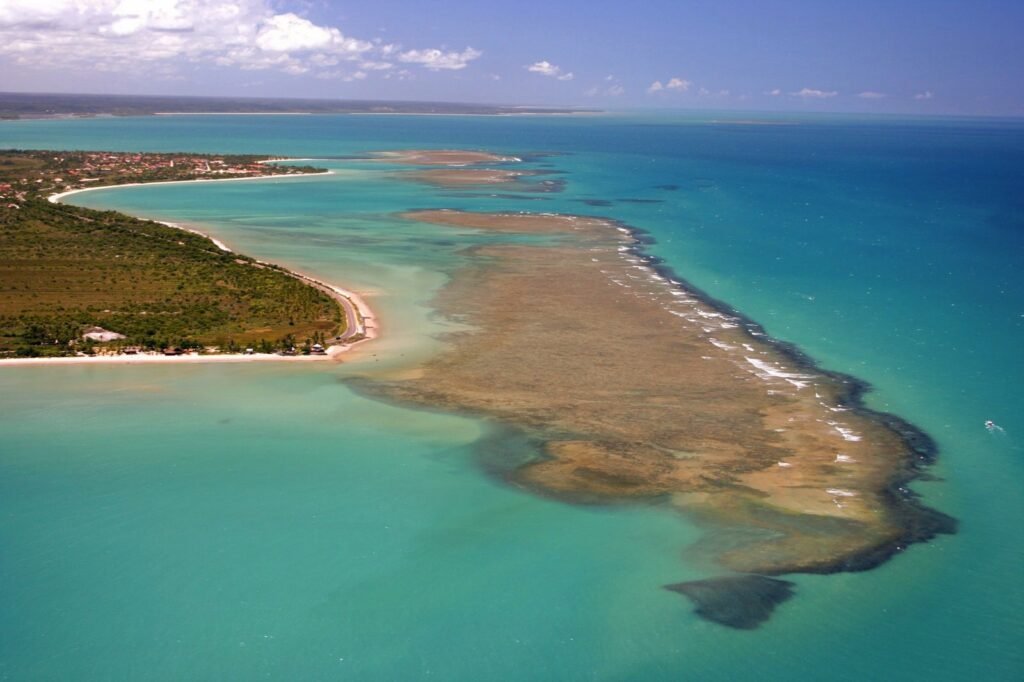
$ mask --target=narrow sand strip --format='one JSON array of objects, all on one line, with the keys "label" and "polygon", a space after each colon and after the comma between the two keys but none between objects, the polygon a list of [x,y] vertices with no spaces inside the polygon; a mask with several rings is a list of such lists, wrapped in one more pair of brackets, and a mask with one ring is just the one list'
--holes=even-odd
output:
[{"label": "narrow sand strip", "polygon": [[[230,178],[202,178],[190,180],[183,180],[148,182],[129,183],[113,185],[105,185],[74,189],[51,195],[47,199],[52,203],[58,203],[66,197],[76,194],[92,191],[108,189],[133,187],[193,183],[204,183],[271,179],[294,178],[335,174],[330,169],[319,173],[285,174],[276,174]],[[289,159],[275,159],[276,162],[285,161]]]}]

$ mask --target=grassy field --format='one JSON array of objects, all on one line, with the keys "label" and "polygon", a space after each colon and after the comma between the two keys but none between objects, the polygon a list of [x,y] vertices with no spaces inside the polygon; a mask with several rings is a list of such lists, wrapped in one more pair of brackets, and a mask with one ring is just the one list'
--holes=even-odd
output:
[{"label": "grassy field", "polygon": [[[0,355],[64,354],[87,348],[81,334],[93,325],[127,336],[120,344],[152,348],[218,346],[225,350],[249,344],[269,351],[271,346],[302,345],[305,340],[321,340],[342,331],[345,323],[342,309],[331,297],[275,266],[262,264],[246,256],[221,251],[205,237],[114,212],[103,212],[47,202],[40,194],[0,207]],[[5,176],[38,171],[38,158],[3,156]]]}]

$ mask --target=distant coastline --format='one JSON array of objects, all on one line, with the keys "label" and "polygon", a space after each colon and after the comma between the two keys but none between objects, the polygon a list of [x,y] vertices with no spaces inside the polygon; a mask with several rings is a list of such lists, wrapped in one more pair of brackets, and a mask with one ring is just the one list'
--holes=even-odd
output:
[{"label": "distant coastline", "polygon": [[0,92],[0,119],[22,119],[162,115],[296,115],[341,114],[454,115],[559,115],[601,112],[596,109],[561,107],[545,107],[438,102],[308,99],[220,97],[183,97]]}]

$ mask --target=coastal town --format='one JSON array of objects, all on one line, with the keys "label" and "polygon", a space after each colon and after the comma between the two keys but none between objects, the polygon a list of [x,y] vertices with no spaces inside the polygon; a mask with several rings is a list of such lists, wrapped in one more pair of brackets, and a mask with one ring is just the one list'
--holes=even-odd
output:
[{"label": "coastal town", "polygon": [[[258,177],[268,175],[267,161],[279,160],[270,157],[247,155],[214,155],[170,153],[76,152],[18,151],[0,151],[0,204],[6,209],[15,209],[31,198],[92,187],[137,183]],[[294,175],[324,172],[311,166],[277,165],[272,168],[273,175]]]}]

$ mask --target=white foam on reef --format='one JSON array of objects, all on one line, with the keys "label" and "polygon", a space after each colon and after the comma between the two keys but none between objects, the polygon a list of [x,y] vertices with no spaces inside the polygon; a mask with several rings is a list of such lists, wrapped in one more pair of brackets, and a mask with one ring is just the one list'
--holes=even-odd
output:
[{"label": "white foam on reef", "polygon": [[842,436],[844,440],[851,441],[861,441],[861,436],[857,435],[853,430],[846,427],[840,422],[830,420],[826,422],[829,426],[831,426]]},{"label": "white foam on reef", "polygon": [[833,496],[842,497],[855,497],[857,493],[850,491],[842,489],[834,488],[830,488],[825,490],[825,492]]},{"label": "white foam on reef", "polygon": [[862,438],[850,429],[838,425],[834,425],[835,430],[840,433],[844,440],[856,442],[861,440]]},{"label": "white foam on reef", "polygon": [[[742,328],[753,337],[765,337],[763,333],[745,327],[738,317],[716,310],[697,298],[678,281],[661,275],[644,259],[637,257],[632,247],[620,244],[617,248],[626,270],[618,273],[601,270],[615,284],[627,289],[638,288],[637,297],[656,300],[666,292],[673,298],[665,300],[664,310],[701,329],[709,343],[722,351],[737,352],[739,347],[712,336],[723,331]],[[754,369],[749,371],[763,380],[782,380],[799,390],[812,385],[816,375],[797,372],[757,357],[767,355],[766,351],[756,348],[751,343],[741,343],[742,348],[750,356],[743,356]],[[860,440],[859,436],[848,429],[840,433],[846,440]],[[657,285],[656,294],[651,294],[647,284]],[[632,273],[631,269],[643,271],[647,277]],[[629,230],[618,226],[619,233],[631,234]],[[825,408],[837,411],[843,409],[821,404]],[[710,359],[707,355],[701,358]]]},{"label": "white foam on reef", "polygon": [[800,389],[804,388],[809,385],[808,380],[813,378],[813,375],[802,374],[781,370],[762,360],[757,358],[745,357],[746,361],[762,372],[758,376],[764,379],[771,378],[777,378],[782,379]]},{"label": "white foam on reef", "polygon": [[720,313],[707,311],[697,309],[697,314],[705,318],[715,318],[726,319],[726,316]]}]

